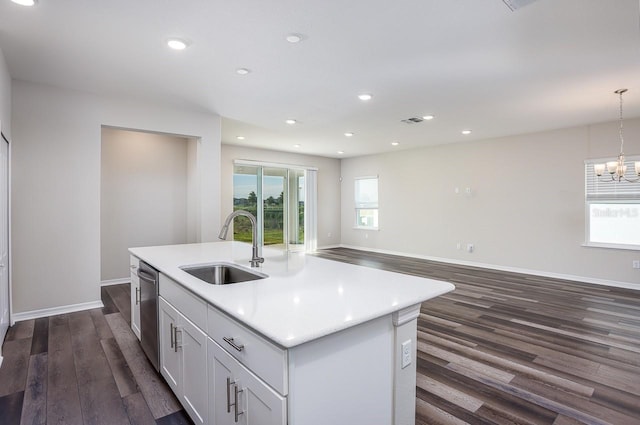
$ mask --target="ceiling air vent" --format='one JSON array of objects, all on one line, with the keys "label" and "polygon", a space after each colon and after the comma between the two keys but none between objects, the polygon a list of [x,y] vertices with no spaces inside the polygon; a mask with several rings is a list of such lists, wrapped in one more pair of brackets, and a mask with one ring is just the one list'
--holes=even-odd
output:
[{"label": "ceiling air vent", "polygon": [[503,1],[512,11],[516,11],[518,9],[536,1],[537,0],[503,0]]},{"label": "ceiling air vent", "polygon": [[411,117],[411,118],[400,120],[403,122],[407,124],[413,124],[422,122],[425,119],[418,117]]}]

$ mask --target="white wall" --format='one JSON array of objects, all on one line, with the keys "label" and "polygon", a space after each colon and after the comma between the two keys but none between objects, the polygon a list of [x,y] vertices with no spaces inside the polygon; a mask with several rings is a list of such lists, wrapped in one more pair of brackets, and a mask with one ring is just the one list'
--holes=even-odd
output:
[{"label": "white wall", "polygon": [[242,147],[231,145],[222,145],[221,156],[222,187],[221,192],[221,208],[222,216],[225,217],[233,211],[233,161],[237,159],[316,167],[318,168],[318,221],[317,225],[318,237],[318,248],[340,244],[340,160],[338,159]]},{"label": "white wall", "polygon": [[[632,269],[632,260],[640,259],[640,252],[636,251],[583,247],[585,224],[584,197],[584,159],[616,156],[619,148],[617,122],[490,140],[439,146],[342,160],[342,243],[346,245],[441,259],[476,263],[505,268],[513,268],[599,280],[636,284],[640,289],[640,271]],[[380,231],[354,230],[354,177],[379,175]],[[640,154],[640,119],[625,121],[626,154]],[[472,242],[476,248],[472,254],[456,248],[459,241],[463,247]],[[464,194],[467,187],[471,188],[471,196]]]},{"label": "white wall", "polygon": [[162,134],[123,130],[103,127],[101,150],[101,281],[129,278],[129,254],[126,250],[131,247],[178,244],[187,243],[187,214],[188,138]]},{"label": "white wall", "polygon": [[198,137],[198,169],[201,198],[199,216],[201,223],[200,236],[202,240],[213,240],[219,224],[220,175],[218,166],[220,159],[220,118],[216,115],[128,100],[100,97],[90,94],[13,80],[12,174],[13,300],[14,312],[20,313],[100,300],[100,156],[101,126],[108,126]]}]

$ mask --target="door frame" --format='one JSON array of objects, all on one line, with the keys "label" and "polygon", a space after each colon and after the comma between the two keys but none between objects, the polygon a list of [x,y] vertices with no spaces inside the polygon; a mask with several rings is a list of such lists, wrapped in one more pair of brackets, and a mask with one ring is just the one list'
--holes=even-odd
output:
[{"label": "door frame", "polygon": [[[7,284],[8,288],[7,292],[8,300],[8,327],[13,326],[15,323],[12,312],[12,295],[11,262],[12,258],[11,253],[11,183],[11,144],[8,137],[1,131],[1,121],[0,124],[0,143],[7,143],[6,172],[6,192],[7,224],[6,222],[7,230],[7,262],[6,266],[7,276]],[[2,353],[2,347],[6,333],[0,335],[0,366],[2,363],[3,358]]]}]

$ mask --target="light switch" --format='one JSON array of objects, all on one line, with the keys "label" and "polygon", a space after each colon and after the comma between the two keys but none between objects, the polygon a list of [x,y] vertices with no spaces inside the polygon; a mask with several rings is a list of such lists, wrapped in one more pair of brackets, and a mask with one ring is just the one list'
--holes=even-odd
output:
[{"label": "light switch", "polygon": [[412,360],[412,346],[411,348],[412,341],[410,340],[406,340],[408,341],[403,342],[401,347],[402,353],[401,368],[403,369],[410,365]]}]

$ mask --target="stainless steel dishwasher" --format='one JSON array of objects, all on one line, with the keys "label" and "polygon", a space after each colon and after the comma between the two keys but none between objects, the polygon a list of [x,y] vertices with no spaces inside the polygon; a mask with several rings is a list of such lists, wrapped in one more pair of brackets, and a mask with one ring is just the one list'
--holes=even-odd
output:
[{"label": "stainless steel dishwasher", "polygon": [[140,261],[137,274],[140,282],[140,322],[141,344],[143,350],[156,370],[159,370],[159,350],[158,327],[158,317],[159,275],[158,271],[145,262]]}]

